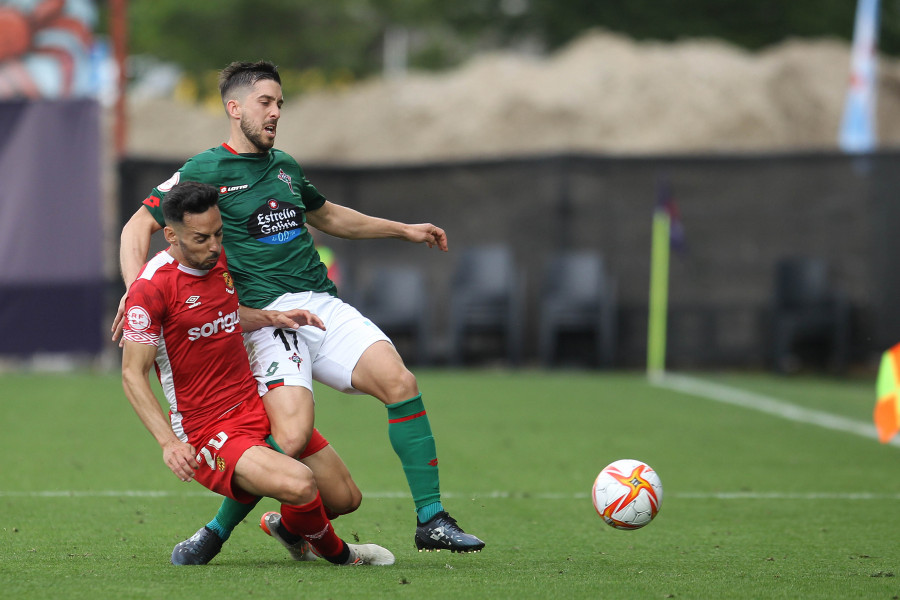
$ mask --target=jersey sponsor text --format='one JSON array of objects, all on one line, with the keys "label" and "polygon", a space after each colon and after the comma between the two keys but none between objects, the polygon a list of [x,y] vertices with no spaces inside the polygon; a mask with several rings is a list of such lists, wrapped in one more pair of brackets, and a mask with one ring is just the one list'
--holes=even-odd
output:
[{"label": "jersey sponsor text", "polygon": [[234,331],[236,326],[240,322],[238,311],[224,315],[220,310],[218,318],[201,326],[188,329],[188,340],[195,341],[203,337],[208,337],[217,333],[222,330],[230,333]]},{"label": "jersey sponsor text", "polygon": [[288,242],[300,235],[303,231],[302,218],[299,208],[289,203],[278,202],[273,199],[260,207],[251,217],[247,225],[248,232],[251,236],[264,243],[271,244],[280,244]]}]

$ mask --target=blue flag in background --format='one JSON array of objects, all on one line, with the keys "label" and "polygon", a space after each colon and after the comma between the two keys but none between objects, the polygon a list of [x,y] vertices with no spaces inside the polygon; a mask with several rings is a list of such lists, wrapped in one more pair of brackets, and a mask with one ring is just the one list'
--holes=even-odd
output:
[{"label": "blue flag in background", "polygon": [[843,151],[854,153],[871,152],[876,146],[876,128],[877,64],[876,49],[878,34],[879,10],[879,0],[858,0],[852,47],[850,80],[839,135],[839,145]]},{"label": "blue flag in background", "polygon": [[656,210],[661,211],[667,214],[669,218],[670,236],[670,245],[671,249],[677,252],[681,252],[685,250],[686,246],[685,241],[685,233],[679,210],[672,192],[670,182],[666,179],[661,179],[658,185],[658,190]]}]

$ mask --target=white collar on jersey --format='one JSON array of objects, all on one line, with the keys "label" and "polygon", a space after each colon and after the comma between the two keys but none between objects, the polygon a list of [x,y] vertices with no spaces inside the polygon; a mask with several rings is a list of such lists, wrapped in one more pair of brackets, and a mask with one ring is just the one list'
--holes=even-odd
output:
[{"label": "white collar on jersey", "polygon": [[208,274],[211,270],[204,270],[192,268],[185,265],[181,263],[176,261],[176,259],[169,254],[167,249],[165,253],[170,257],[172,262],[177,262],[177,268],[181,271],[194,276],[202,277]]},{"label": "white collar on jersey", "polygon": [[188,274],[200,277],[207,275],[211,270],[203,270],[191,268],[184,265],[178,262],[178,269]]}]

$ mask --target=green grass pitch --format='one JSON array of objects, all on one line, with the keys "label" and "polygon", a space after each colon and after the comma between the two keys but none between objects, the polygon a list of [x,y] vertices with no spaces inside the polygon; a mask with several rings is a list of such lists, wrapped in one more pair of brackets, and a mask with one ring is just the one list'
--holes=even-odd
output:
[{"label": "green grass pitch", "polygon": [[[208,567],[175,567],[168,563],[171,547],[210,519],[220,500],[195,483],[180,483],[163,464],[158,447],[133,414],[115,374],[72,375],[0,374],[0,596],[7,598],[138,598],[142,599],[311,598],[896,598],[900,593],[900,449],[866,437],[652,386],[640,373],[432,370],[417,372],[437,441],[445,504],[463,527],[488,542],[481,554],[417,553],[412,542],[414,515],[402,471],[388,441],[385,410],[371,398],[317,390],[317,424],[345,460],[366,497],[359,511],[334,521],[341,536],[388,546],[398,558],[395,566],[343,569],[322,562],[296,563],[256,526],[259,515],[277,505],[265,500]],[[598,470],[618,458],[637,458],[654,466],[666,492],[659,517],[642,530],[621,532],[604,525],[593,509],[588,493]],[[697,377],[866,424],[871,422],[875,381],[720,374]]]}]

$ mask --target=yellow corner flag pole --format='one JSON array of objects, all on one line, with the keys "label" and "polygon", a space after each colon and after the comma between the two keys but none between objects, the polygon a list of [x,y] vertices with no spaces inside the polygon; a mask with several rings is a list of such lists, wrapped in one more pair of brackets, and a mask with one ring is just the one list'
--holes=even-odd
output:
[{"label": "yellow corner flag pole", "polygon": [[653,217],[650,286],[647,353],[647,375],[652,378],[663,375],[665,371],[666,353],[666,338],[668,303],[668,290],[670,251],[670,233],[671,223],[669,214],[665,210],[657,209]]}]

